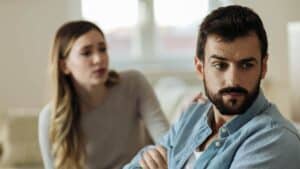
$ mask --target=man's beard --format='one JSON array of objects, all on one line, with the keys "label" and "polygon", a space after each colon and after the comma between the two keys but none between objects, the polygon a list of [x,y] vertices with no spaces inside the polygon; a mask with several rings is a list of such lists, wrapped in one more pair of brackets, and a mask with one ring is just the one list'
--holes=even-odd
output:
[{"label": "man's beard", "polygon": [[[221,114],[226,115],[232,115],[243,114],[252,104],[256,98],[259,92],[261,75],[259,78],[255,87],[253,91],[248,92],[245,88],[238,86],[228,87],[221,89],[215,94],[210,91],[207,87],[205,77],[204,78],[204,88],[207,96],[210,101],[214,104]],[[227,104],[224,102],[223,98],[224,94],[228,94],[231,92],[235,92],[244,95],[244,99],[240,106],[234,109],[234,105],[238,104],[238,100],[237,99],[233,99],[229,100]],[[228,106],[228,104],[232,104],[232,107]]]}]

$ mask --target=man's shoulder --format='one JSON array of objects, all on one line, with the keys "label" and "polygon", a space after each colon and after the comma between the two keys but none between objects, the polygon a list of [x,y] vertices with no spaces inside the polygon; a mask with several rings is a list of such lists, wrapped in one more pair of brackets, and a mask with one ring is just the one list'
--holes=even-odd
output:
[{"label": "man's shoulder", "polygon": [[253,129],[260,130],[267,129],[271,131],[274,130],[280,130],[290,132],[296,135],[300,135],[299,134],[297,130],[289,120],[288,120],[283,116],[282,115],[278,109],[274,104],[270,104],[270,105],[268,108],[268,109],[254,117],[253,119],[248,122],[250,123],[246,125],[248,126],[252,126]]},{"label": "man's shoulder", "polygon": [[279,112],[275,111],[276,112],[268,112],[260,114],[255,117],[242,127],[236,134],[232,135],[232,140],[238,140],[238,148],[235,154],[234,166],[238,166],[242,164],[247,161],[252,161],[253,164],[249,164],[251,167],[255,164],[263,166],[263,167],[268,166],[271,168],[284,168],[283,165],[294,165],[299,163],[300,157],[300,137],[298,132],[291,126],[289,122],[282,117],[278,116]]},{"label": "man's shoulder", "polygon": [[246,144],[247,142],[251,143],[252,142],[256,144],[259,142],[266,143],[266,142],[271,143],[272,141],[272,147],[278,147],[292,145],[296,145],[300,147],[300,137],[299,133],[295,127],[288,120],[284,118],[276,107],[277,106],[271,105],[266,111],[256,116],[241,128],[241,132],[245,135],[246,141],[245,139]]},{"label": "man's shoulder", "polygon": [[[289,121],[284,118],[280,113],[276,107],[272,105],[268,110],[256,116],[247,123],[232,137],[235,141],[238,136],[240,138],[239,147],[236,155],[243,158],[248,157],[255,157],[256,158],[260,156],[262,157],[269,156],[266,160],[275,164],[279,163],[283,163],[287,161],[292,163],[300,160],[300,138],[299,134]],[[287,154],[294,157],[291,158],[287,158]]]}]

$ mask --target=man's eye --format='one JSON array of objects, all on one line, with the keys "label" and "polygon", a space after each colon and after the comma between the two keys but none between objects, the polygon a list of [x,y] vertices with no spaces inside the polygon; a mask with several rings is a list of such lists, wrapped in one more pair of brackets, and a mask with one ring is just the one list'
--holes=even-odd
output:
[{"label": "man's eye", "polygon": [[104,47],[100,48],[99,47],[99,51],[104,52],[106,51],[106,48]]},{"label": "man's eye", "polygon": [[214,67],[218,70],[223,70],[227,68],[227,64],[223,63],[216,63],[212,65],[214,66],[212,67]]},{"label": "man's eye", "polygon": [[101,52],[106,52],[107,48],[106,50],[106,47],[100,47],[98,50]]},{"label": "man's eye", "polygon": [[251,63],[242,63],[241,66],[242,69],[248,69],[253,67],[255,65]]}]

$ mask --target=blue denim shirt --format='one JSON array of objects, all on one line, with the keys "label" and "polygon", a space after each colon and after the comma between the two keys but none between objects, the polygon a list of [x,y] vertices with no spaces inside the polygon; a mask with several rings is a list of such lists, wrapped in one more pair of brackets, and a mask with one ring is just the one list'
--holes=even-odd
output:
[{"label": "blue denim shirt", "polygon": [[[300,138],[299,134],[292,124],[282,117],[276,106],[267,101],[261,91],[258,96],[250,108],[244,113],[236,117],[221,127],[218,132],[219,135],[218,139],[214,140],[197,160],[194,168],[199,169],[300,169]],[[203,104],[192,105],[182,116],[178,122],[174,124],[167,134],[164,136],[159,144],[163,146],[167,149],[168,159],[168,168],[173,169],[179,169],[183,168],[186,162],[196,148],[204,142],[209,137],[212,132],[208,122],[208,113],[212,106],[211,102]],[[131,162],[124,167],[124,169],[133,169],[140,168],[139,161],[143,152],[152,146],[148,146],[140,151]]]}]

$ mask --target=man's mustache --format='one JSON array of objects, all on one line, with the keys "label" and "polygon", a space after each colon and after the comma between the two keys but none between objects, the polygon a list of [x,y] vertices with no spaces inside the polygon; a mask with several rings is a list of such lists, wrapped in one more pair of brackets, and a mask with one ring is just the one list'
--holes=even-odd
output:
[{"label": "man's mustache", "polygon": [[239,87],[226,87],[228,88],[224,88],[219,91],[220,94],[224,94],[233,92],[237,93],[248,94],[248,92],[245,88]]}]

